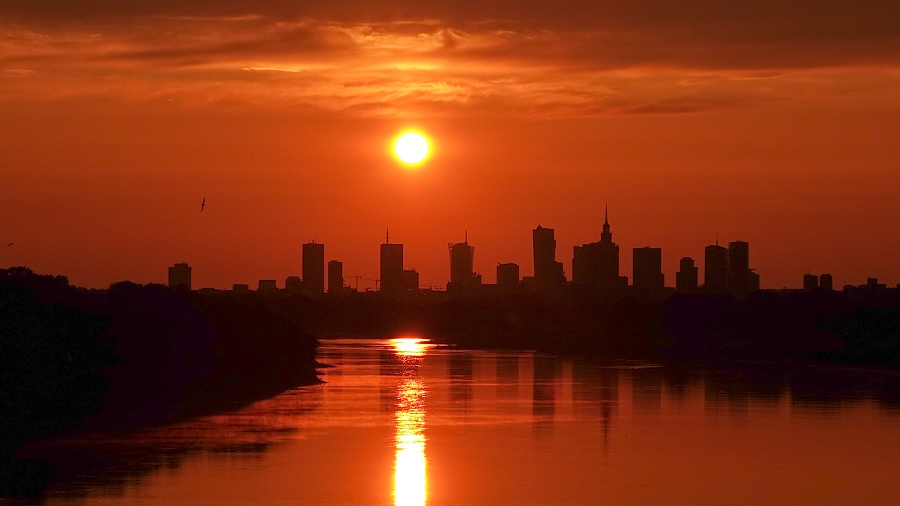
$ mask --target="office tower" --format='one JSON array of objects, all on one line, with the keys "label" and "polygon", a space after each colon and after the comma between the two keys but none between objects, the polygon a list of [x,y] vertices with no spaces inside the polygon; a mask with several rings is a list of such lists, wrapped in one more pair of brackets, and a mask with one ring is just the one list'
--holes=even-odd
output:
[{"label": "office tower", "polygon": [[447,286],[448,291],[455,291],[468,289],[481,283],[480,275],[475,274],[473,269],[474,259],[474,247],[468,244],[466,235],[466,240],[462,243],[452,243],[448,244],[450,259],[450,281]]},{"label": "office tower", "polygon": [[382,293],[393,295],[399,294],[403,289],[403,244],[392,244],[388,242],[381,245],[380,250],[380,289]]},{"label": "office tower", "polygon": [[278,291],[277,287],[276,280],[258,280],[258,292],[263,293],[273,293]]},{"label": "office tower", "polygon": [[573,253],[572,280],[574,284],[594,286],[606,290],[622,286],[628,283],[619,276],[619,246],[612,241],[607,208],[600,241],[579,246],[575,246]]},{"label": "office tower", "polygon": [[192,268],[186,263],[179,263],[168,268],[168,287],[174,290],[180,289],[183,290],[191,290],[191,282]]},{"label": "office tower", "polygon": [[328,261],[328,293],[339,293],[342,291],[344,283],[342,271],[342,262],[335,260]]},{"label": "office tower", "polygon": [[541,227],[540,224],[533,232],[534,278],[538,290],[546,291],[560,287],[564,284],[565,280],[562,263],[556,261],[555,257],[556,247],[556,241],[554,237],[554,229]]},{"label": "office tower", "polygon": [[303,284],[299,276],[289,276],[285,281],[285,291],[294,294],[299,293],[303,291]]},{"label": "office tower", "polygon": [[822,274],[819,278],[819,286],[826,290],[833,290],[833,279],[831,274]]},{"label": "office tower", "polygon": [[505,263],[497,265],[497,285],[501,287],[510,288],[515,288],[519,286],[520,274],[519,264],[513,263]]},{"label": "office tower", "polygon": [[650,291],[661,291],[664,287],[664,276],[661,270],[661,248],[642,247],[644,248],[633,248],[633,286],[638,289]]},{"label": "office tower", "polygon": [[469,282],[473,275],[474,253],[474,247],[469,245],[467,241],[462,243],[449,244],[450,262],[450,281],[456,283],[464,283]]},{"label": "office tower", "polygon": [[706,246],[705,251],[704,280],[704,290],[710,292],[719,293],[727,291],[728,285],[728,249],[717,244]]},{"label": "office tower", "polygon": [[813,290],[819,287],[819,279],[817,275],[811,274],[805,274],[803,277],[803,290]]},{"label": "office tower", "polygon": [[250,289],[248,284],[233,284],[232,291],[235,292],[244,293],[249,292]]},{"label": "office tower", "polygon": [[736,296],[745,296],[751,292],[752,278],[749,266],[749,246],[747,242],[740,241],[729,242],[728,254],[729,276],[728,283],[729,291]]},{"label": "office tower", "polygon": [[676,290],[686,292],[696,291],[698,287],[698,268],[696,267],[693,259],[689,257],[685,257],[680,260],[679,266],[679,270],[676,274]]},{"label": "office tower", "polygon": [[302,245],[302,275],[304,291],[310,294],[320,294],[324,292],[325,284],[325,259],[324,244],[312,242]]}]

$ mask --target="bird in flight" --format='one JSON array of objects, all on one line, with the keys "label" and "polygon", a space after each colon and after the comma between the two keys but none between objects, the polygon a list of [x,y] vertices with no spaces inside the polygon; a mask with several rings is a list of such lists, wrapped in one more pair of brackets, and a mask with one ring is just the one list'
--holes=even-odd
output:
[{"label": "bird in flight", "polygon": [[201,204],[201,211],[202,213],[205,207],[205,202],[206,200],[204,196],[202,203]]},{"label": "bird in flight", "polygon": [[8,246],[7,247],[11,246],[15,243],[10,243],[6,245]]}]

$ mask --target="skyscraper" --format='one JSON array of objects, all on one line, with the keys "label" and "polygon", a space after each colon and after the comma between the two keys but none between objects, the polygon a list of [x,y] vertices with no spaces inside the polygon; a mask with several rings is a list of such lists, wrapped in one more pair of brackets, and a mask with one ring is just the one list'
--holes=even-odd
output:
[{"label": "skyscraper", "polygon": [[642,247],[633,249],[633,286],[638,289],[649,291],[661,291],[664,287],[664,275],[661,270],[661,248]]},{"label": "skyscraper", "polygon": [[327,289],[328,293],[339,293],[343,288],[343,283],[344,283],[342,271],[342,262],[335,260],[328,261],[328,285]]},{"label": "skyscraper", "polygon": [[831,274],[822,274],[819,278],[819,286],[826,290],[833,290],[833,278]]},{"label": "skyscraper", "polygon": [[727,248],[715,244],[707,246],[705,250],[704,281],[704,290],[710,292],[719,293],[727,291],[728,287],[729,262]]},{"label": "skyscraper", "polygon": [[628,284],[619,275],[619,246],[612,241],[607,209],[605,215],[605,221],[603,225],[600,241],[579,246],[575,246],[573,253],[572,280],[574,284],[595,286],[605,290]]},{"label": "skyscraper", "polygon": [[686,292],[696,291],[698,287],[698,268],[696,267],[693,259],[689,257],[685,257],[680,260],[679,270],[676,274],[676,290]]},{"label": "skyscraper", "polygon": [[325,259],[324,244],[312,242],[302,245],[302,278],[304,289],[307,293],[314,294],[320,294],[324,292],[325,284]]},{"label": "skyscraper", "polygon": [[419,275],[414,269],[404,270],[403,265],[403,244],[393,244],[389,242],[389,235],[386,235],[386,242],[381,245],[380,254],[380,270],[381,292],[387,295],[393,296],[418,290],[419,286]]},{"label": "skyscraper", "polygon": [[380,280],[381,284],[380,291],[386,294],[395,295],[403,291],[403,245],[386,242],[380,246]]},{"label": "skyscraper", "polygon": [[168,284],[169,288],[176,290],[180,289],[185,290],[192,290],[192,284],[191,278],[192,274],[192,268],[186,263],[179,263],[168,268]]},{"label": "skyscraper", "polygon": [[449,244],[450,262],[450,281],[454,283],[465,283],[469,281],[473,274],[474,256],[474,247],[470,245],[466,242]]},{"label": "skyscraper", "polygon": [[556,247],[556,241],[554,237],[554,229],[541,227],[540,224],[533,232],[534,277],[536,286],[538,290],[545,291],[551,290],[562,286],[565,282],[565,278],[562,263],[556,261],[555,257]]},{"label": "skyscraper", "polygon": [[728,256],[729,272],[728,285],[729,291],[736,296],[745,296],[754,290],[755,279],[754,274],[749,267],[749,243],[742,241],[734,241],[729,243]]}]

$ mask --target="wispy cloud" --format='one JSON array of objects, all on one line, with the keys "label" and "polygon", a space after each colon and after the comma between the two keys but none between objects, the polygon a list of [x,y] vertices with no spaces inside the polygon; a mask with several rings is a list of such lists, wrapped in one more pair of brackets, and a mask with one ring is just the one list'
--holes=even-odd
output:
[{"label": "wispy cloud", "polygon": [[[898,53],[876,50],[898,40],[892,32],[854,40],[810,34],[786,38],[777,27],[753,42],[738,34],[721,33],[712,45],[709,34],[690,35],[683,26],[669,29],[657,28],[653,21],[625,23],[620,15],[614,23],[586,27],[551,19],[543,27],[521,21],[471,20],[454,24],[432,18],[378,22],[342,22],[307,19],[294,20],[255,13],[189,15],[174,12],[65,23],[3,22],[0,26],[0,68],[6,76],[30,74],[27,83],[6,80],[0,99],[55,99],[77,96],[103,96],[134,103],[163,101],[191,108],[219,103],[241,103],[272,107],[297,106],[368,115],[407,116],[443,114],[504,114],[537,117],[558,117],[633,114],[685,114],[800,97],[825,97],[871,90],[900,90]],[[687,27],[701,21],[684,19]]]}]

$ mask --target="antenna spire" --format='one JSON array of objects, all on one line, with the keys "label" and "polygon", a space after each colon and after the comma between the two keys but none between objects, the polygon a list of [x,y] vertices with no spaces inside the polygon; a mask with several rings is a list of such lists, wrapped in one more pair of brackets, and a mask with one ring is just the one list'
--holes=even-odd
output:
[{"label": "antenna spire", "polygon": [[389,228],[386,228],[386,244],[390,244],[389,239]]},{"label": "antenna spire", "polygon": [[609,202],[605,203],[605,224],[608,224],[608,203]]}]

